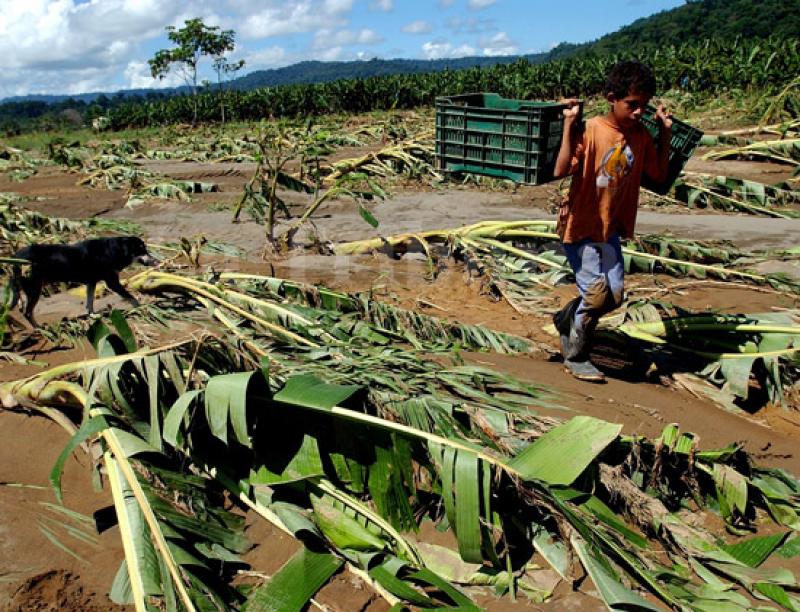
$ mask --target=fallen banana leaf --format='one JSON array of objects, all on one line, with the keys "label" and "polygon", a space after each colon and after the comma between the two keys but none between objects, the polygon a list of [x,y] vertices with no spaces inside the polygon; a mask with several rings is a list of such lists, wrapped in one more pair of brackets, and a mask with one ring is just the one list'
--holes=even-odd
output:
[{"label": "fallen banana leaf", "polygon": [[[94,363],[64,365],[27,380],[3,385],[5,393],[50,402],[66,394],[85,403],[89,398],[79,385],[60,380],[84,371],[86,389],[105,403],[104,418],[130,413],[132,392],[149,398],[150,407],[136,417],[159,425],[122,434],[118,426],[102,432],[118,462],[141,462],[160,445],[153,432],[180,446],[174,450],[198,465],[205,465],[242,501],[259,489],[262,502],[249,501],[265,516],[286,527],[276,513],[290,511],[282,491],[305,491],[309,501],[322,495],[333,520],[317,524],[313,513],[291,519],[340,546],[351,567],[382,567],[371,572],[374,580],[397,596],[428,605],[433,593],[421,594],[418,585],[436,586],[439,601],[465,605],[462,595],[424,567],[391,523],[413,524],[413,507],[429,496],[442,502],[438,519],[455,530],[461,556],[504,570],[504,540],[533,537],[542,521],[556,528],[550,532],[577,555],[602,585],[607,599],[632,597],[630,586],[613,587],[616,580],[639,585],[669,605],[701,601],[696,593],[707,575],[702,568],[678,590],[658,581],[658,565],[617,512],[640,508],[627,514],[640,528],[677,556],[691,552],[706,566],[722,571],[751,591],[760,583],[782,586],[791,580],[785,574],[748,573],[746,564],[719,548],[712,537],[683,523],[664,507],[675,493],[670,476],[692,470],[704,495],[720,493],[730,504],[732,521],[743,522],[755,507],[769,507],[771,515],[784,524],[796,521],[798,483],[787,475],[737,471],[740,451],[699,452],[675,427],[664,431],[664,445],[618,437],[619,426],[583,418],[562,424],[514,410],[508,402],[487,404],[489,396],[465,382],[452,381],[461,397],[483,397],[480,411],[487,411],[483,421],[463,404],[431,398],[424,405],[431,421],[420,420],[421,395],[412,403],[408,394],[415,386],[399,387],[400,380],[381,379],[372,362],[365,361],[373,386],[366,395],[344,382],[351,376],[340,357],[335,370],[318,361],[321,349],[307,349],[309,360],[292,350],[281,358],[267,338],[252,337],[253,346],[260,344],[271,374],[257,391],[252,382],[264,373],[236,373],[237,349],[206,341],[200,350],[190,345],[157,351],[109,356]],[[191,359],[199,376],[181,395],[169,391],[171,398],[187,397],[169,410],[153,389],[171,390]],[[151,531],[163,515],[173,522],[179,517],[160,501],[149,510],[137,502]],[[279,474],[274,459],[294,466],[292,477],[263,484],[263,473]],[[200,400],[217,376],[226,383],[225,399]],[[358,493],[388,523],[382,525],[353,502],[350,491]],[[231,415],[232,398],[246,398],[245,422],[236,425]],[[552,545],[540,538],[539,546],[562,572],[567,572]],[[345,385],[295,374],[313,364],[323,376],[343,381]],[[608,433],[589,437],[589,445],[579,445],[570,431],[595,431]],[[339,347],[338,353],[353,359],[370,355],[370,350]],[[321,479],[319,467],[345,490],[335,494]],[[561,463],[566,442],[574,443],[575,463]],[[471,425],[466,429],[447,418],[458,410]],[[577,531],[581,539],[564,539],[559,523]],[[640,463],[628,464],[624,458],[635,449]],[[409,366],[393,358],[395,376]],[[297,447],[292,441],[296,431],[309,441]],[[344,523],[352,527],[351,535],[335,535]],[[370,413],[390,409],[391,421]],[[741,496],[743,482],[750,490],[769,491]],[[647,493],[632,481],[653,483]],[[404,421],[413,415],[427,430]],[[514,525],[537,525],[536,531],[520,530]],[[267,429],[257,426],[260,418],[274,425]],[[571,483],[569,491],[547,482]],[[400,499],[411,505],[411,515],[401,508]],[[136,483],[126,476],[123,481],[135,491]],[[486,438],[477,434],[500,426]],[[176,556],[178,573],[187,571]],[[132,548],[129,567],[137,567]],[[593,502],[595,490],[606,499]],[[363,456],[365,442],[374,450]],[[513,462],[526,465],[524,474]],[[661,471],[651,471],[658,460]],[[657,521],[663,528],[650,531]],[[331,292],[328,299],[343,300]],[[229,433],[222,437],[223,421]]]},{"label": "fallen banana leaf", "polygon": [[330,553],[318,553],[302,547],[266,584],[256,589],[248,598],[244,605],[244,610],[251,612],[267,612],[275,610],[290,612],[300,612],[314,595],[342,565],[342,561]]}]

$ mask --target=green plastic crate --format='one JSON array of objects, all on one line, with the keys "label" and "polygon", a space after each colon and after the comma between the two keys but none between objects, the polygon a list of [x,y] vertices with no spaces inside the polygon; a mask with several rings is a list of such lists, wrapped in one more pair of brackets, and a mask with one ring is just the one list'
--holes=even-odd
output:
[{"label": "green plastic crate", "polygon": [[492,92],[436,97],[436,150],[437,168],[447,172],[473,173],[509,179],[519,183],[538,184],[553,180],[553,171],[563,132],[563,104],[506,99]]},{"label": "green plastic crate", "polygon": [[[669,158],[669,169],[667,179],[660,183],[650,180],[647,176],[643,176],[642,186],[656,193],[663,195],[669,192],[673,184],[680,174],[683,168],[701,139],[703,132],[677,119],[673,119]],[[641,121],[657,142],[659,129],[655,116],[656,109],[648,104],[645,108]]]}]

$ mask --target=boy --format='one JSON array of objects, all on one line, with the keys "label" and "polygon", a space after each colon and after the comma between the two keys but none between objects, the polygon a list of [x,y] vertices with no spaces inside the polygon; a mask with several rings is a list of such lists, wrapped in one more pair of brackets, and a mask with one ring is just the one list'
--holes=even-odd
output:
[{"label": "boy", "polygon": [[658,182],[667,176],[672,120],[661,105],[655,114],[660,128],[658,149],[640,119],[645,106],[655,92],[656,82],[651,70],[640,62],[624,61],[615,65],[608,76],[604,92],[611,107],[606,115],[592,118],[581,127],[579,102],[574,99],[565,100],[563,137],[554,172],[555,177],[573,175],[568,198],[560,209],[557,230],[576,278],[579,295],[553,317],[559,332],[565,367],[576,379],[603,382],[605,377],[589,360],[590,340],[599,318],[622,304],[624,271],[620,238],[633,237],[642,172]]}]

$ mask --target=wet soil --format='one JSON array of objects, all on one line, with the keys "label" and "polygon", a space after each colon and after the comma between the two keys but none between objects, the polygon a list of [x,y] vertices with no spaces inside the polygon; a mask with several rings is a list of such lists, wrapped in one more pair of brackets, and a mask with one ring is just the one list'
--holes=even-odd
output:
[{"label": "wet soil", "polygon": [[[557,355],[557,341],[548,331],[549,313],[572,297],[572,287],[561,287],[544,301],[541,315],[525,315],[486,294],[479,279],[470,279],[460,265],[451,261],[433,282],[425,280],[426,262],[413,252],[397,260],[384,255],[330,256],[299,250],[280,256],[263,253],[264,228],[243,215],[241,222],[231,223],[231,211],[252,171],[252,164],[147,162],[148,168],[175,178],[219,183],[220,192],[195,196],[192,202],[156,201],[125,209],[126,192],[76,186],[79,175],[48,167],[20,184],[0,176],[0,190],[45,198],[25,205],[50,215],[80,219],[94,216],[138,222],[149,244],[199,236],[240,247],[244,257],[202,257],[200,267],[265,273],[346,290],[368,290],[405,307],[534,339],[541,348],[529,355],[468,354],[468,359],[546,386],[565,409],[551,411],[561,417],[584,413],[623,424],[625,433],[657,436],[665,425],[674,422],[698,435],[704,449],[740,442],[763,464],[800,472],[800,407],[794,399],[786,406],[731,413],[681,387],[632,372],[629,355],[597,354],[609,377],[607,385],[580,383],[565,373]],[[97,546],[61,535],[70,552],[50,542],[41,526],[53,526],[46,502],[55,502],[47,476],[68,438],[67,432],[50,420],[33,413],[0,411],[0,605],[9,610],[114,610],[106,595],[123,556],[116,526],[100,534]],[[299,241],[326,243],[454,227],[488,219],[550,218],[556,189],[554,184],[497,191],[456,186],[446,189],[395,187],[393,196],[372,209],[381,226],[373,230],[349,203],[337,201],[323,206]],[[728,240],[746,250],[796,246],[800,221],[739,215],[645,209],[639,213],[639,232],[669,232],[678,237]],[[798,307],[795,297],[741,284],[642,276],[630,279],[632,290],[689,308],[730,312],[759,312]],[[257,545],[248,555],[257,582],[274,573],[296,550],[297,542],[249,516],[248,534]],[[109,493],[93,490],[88,456],[80,451],[68,460],[64,477],[65,505],[88,516],[111,503]],[[356,577],[342,572],[315,599],[331,610],[385,610],[389,607]],[[784,179],[785,167],[747,162],[706,162],[690,160],[689,170],[732,175],[773,183]],[[36,314],[44,323],[82,315],[82,296],[62,292],[42,300]],[[87,345],[56,350],[43,340],[23,356],[52,366],[87,357],[92,353]],[[576,593],[562,583],[552,601],[536,609],[603,609],[585,585]],[[15,380],[39,370],[35,367],[0,362],[0,381]],[[487,598],[481,603],[489,609],[535,609],[529,603]],[[777,261],[772,268],[800,276],[795,264]],[[122,304],[115,295],[97,300],[98,309]],[[292,195],[288,200],[300,206],[304,201]],[[287,227],[281,219],[277,232]]]}]

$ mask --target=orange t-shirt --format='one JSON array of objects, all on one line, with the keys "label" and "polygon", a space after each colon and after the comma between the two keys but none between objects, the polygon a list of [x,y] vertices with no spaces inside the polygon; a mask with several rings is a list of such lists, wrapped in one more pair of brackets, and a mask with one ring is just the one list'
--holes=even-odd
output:
[{"label": "orange t-shirt", "polygon": [[633,237],[642,172],[655,179],[659,176],[659,162],[654,140],[643,125],[638,124],[624,131],[604,115],[587,120],[583,133],[579,136],[569,173],[573,175],[569,195],[559,214],[558,233],[564,243],[572,243],[587,239],[597,242],[605,242],[616,232],[622,237]]}]

